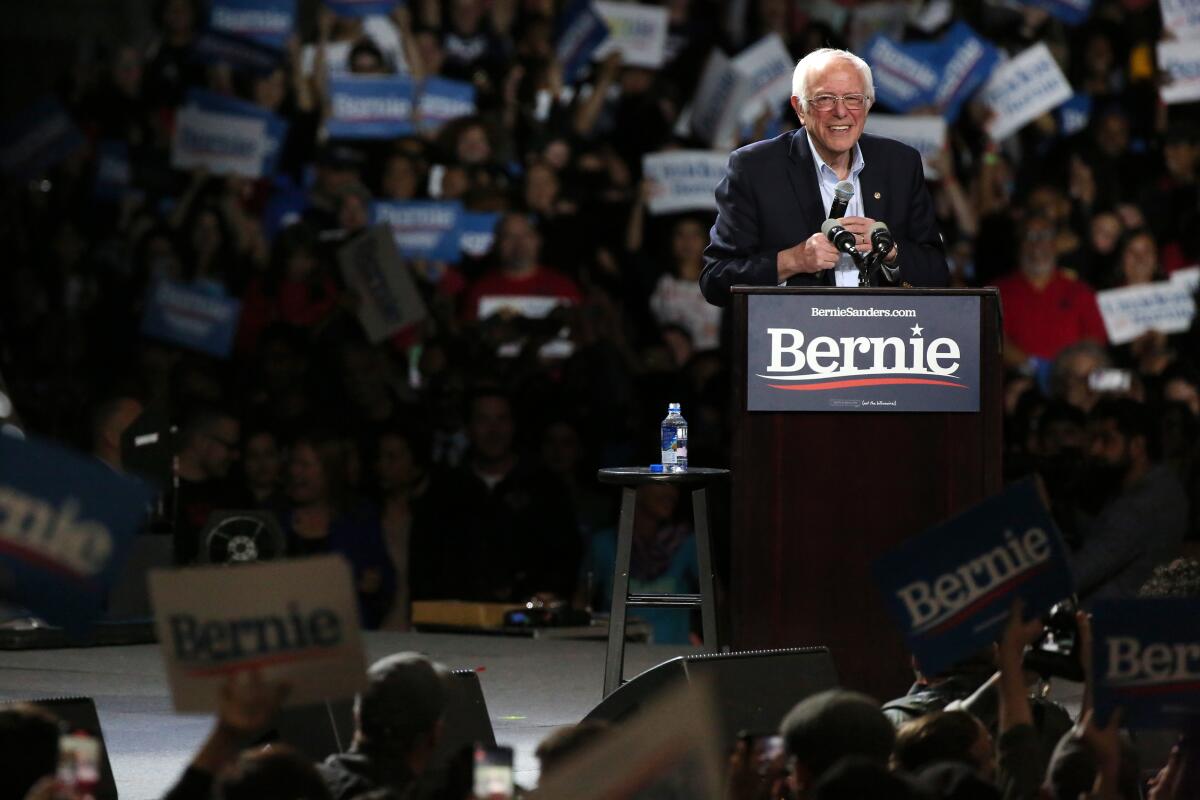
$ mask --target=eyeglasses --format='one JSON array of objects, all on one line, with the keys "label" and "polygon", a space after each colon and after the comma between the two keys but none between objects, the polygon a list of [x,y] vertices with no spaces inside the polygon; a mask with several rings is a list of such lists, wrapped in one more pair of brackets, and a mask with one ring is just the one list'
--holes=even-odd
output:
[{"label": "eyeglasses", "polygon": [[869,98],[861,93],[853,93],[844,95],[822,94],[808,98],[809,105],[819,111],[828,111],[834,108],[838,100],[842,101],[846,110],[861,110],[868,104]]}]

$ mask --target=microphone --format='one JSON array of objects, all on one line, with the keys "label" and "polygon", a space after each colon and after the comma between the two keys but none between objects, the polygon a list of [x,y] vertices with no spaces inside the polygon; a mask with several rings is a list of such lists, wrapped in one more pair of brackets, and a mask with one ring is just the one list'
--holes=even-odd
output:
[{"label": "microphone", "polygon": [[893,237],[885,222],[878,221],[872,224],[870,236],[872,245],[872,258],[878,265],[888,281],[894,283],[899,276],[899,265],[887,265],[883,260],[895,244]]},{"label": "microphone", "polygon": [[835,186],[834,193],[835,197],[827,217],[831,219],[838,219],[845,216],[848,204],[854,195],[854,186],[852,182],[848,181],[841,181]]},{"label": "microphone", "polygon": [[822,234],[839,250],[853,256],[858,255],[855,245],[855,236],[839,224],[836,219],[831,218],[824,221],[821,227]]},{"label": "microphone", "polygon": [[893,246],[894,240],[885,222],[877,221],[871,225],[870,232],[870,237],[874,252],[878,253],[880,257],[886,256]]}]

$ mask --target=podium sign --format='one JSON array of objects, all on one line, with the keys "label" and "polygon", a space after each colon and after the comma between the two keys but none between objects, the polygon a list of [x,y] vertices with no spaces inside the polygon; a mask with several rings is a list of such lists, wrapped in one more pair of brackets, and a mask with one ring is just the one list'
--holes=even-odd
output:
[{"label": "podium sign", "polygon": [[753,293],[747,297],[747,411],[800,411],[977,412],[980,408],[980,298],[976,296],[926,296],[845,293],[825,295],[808,294],[801,297]]}]

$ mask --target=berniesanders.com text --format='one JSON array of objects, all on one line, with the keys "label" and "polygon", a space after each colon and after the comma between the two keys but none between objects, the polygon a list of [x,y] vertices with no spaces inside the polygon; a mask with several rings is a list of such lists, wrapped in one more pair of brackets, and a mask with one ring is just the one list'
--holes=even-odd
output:
[{"label": "berniesanders.com text", "polygon": [[841,308],[822,308],[812,307],[812,317],[879,317],[902,318],[915,318],[917,314],[915,309],[890,309],[845,307]]}]

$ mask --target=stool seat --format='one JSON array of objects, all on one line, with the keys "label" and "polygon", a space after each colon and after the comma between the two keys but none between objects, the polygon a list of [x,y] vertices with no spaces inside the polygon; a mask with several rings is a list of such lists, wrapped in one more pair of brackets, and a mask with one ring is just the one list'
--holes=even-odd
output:
[{"label": "stool seat", "polygon": [[[610,616],[603,696],[608,696],[622,684],[627,608],[656,608],[686,611],[700,609],[704,649],[720,653],[721,645],[716,618],[715,579],[712,567],[707,496],[707,486],[729,478],[729,469],[690,467],[685,472],[651,472],[648,467],[619,467],[600,469],[597,476],[600,483],[622,486],[622,496],[613,579],[612,608]],[[657,483],[665,483],[691,489],[698,565],[699,593],[633,593],[629,592],[631,555],[637,487]]]},{"label": "stool seat", "polygon": [[683,472],[651,472],[648,467],[618,467],[599,469],[597,476],[600,483],[627,486],[635,486],[653,483],[669,483],[682,486],[705,485],[713,481],[728,477],[730,473],[729,469],[709,468],[690,468]]}]

